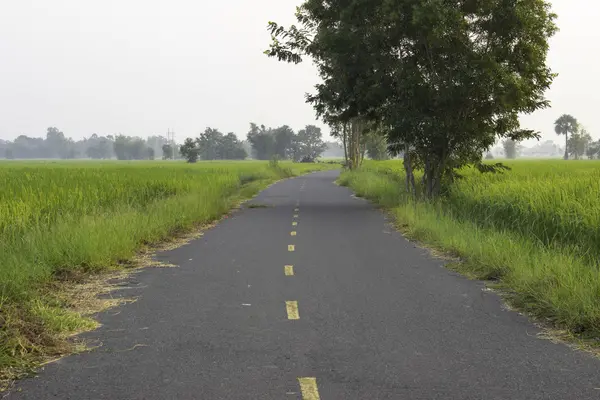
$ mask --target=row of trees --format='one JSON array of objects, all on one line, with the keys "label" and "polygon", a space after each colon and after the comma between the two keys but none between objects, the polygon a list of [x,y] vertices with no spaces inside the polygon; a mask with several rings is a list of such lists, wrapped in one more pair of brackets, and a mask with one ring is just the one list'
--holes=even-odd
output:
[{"label": "row of trees", "polygon": [[[600,159],[600,140],[594,141],[587,129],[573,116],[569,114],[563,114],[554,122],[554,128],[556,135],[565,135],[565,145],[564,160],[571,158],[578,160],[584,157],[591,159]],[[518,156],[523,147],[516,141],[508,139],[502,142],[506,158],[513,159]]]},{"label": "row of trees", "polygon": [[[298,63],[308,56],[316,65],[320,78],[314,93],[307,96],[307,100],[344,143],[349,167],[354,168],[360,164],[365,134],[372,133],[385,137],[391,154],[404,153],[407,190],[415,194],[420,191],[429,198],[439,195],[443,183],[450,183],[457,176],[456,169],[466,165],[474,165],[482,171],[497,171],[502,165],[490,166],[481,162],[482,156],[500,139],[521,140],[540,137],[539,133],[519,127],[519,115],[549,107],[544,95],[555,76],[546,64],[548,40],[556,31],[555,17],[545,0],[484,2],[474,1],[371,0],[305,0],[296,13],[298,24],[285,28],[272,21],[267,25],[273,39],[266,54],[284,62]],[[414,173],[416,169],[424,171],[422,185],[415,185]]]},{"label": "row of trees", "polygon": [[[321,155],[329,146],[323,141],[321,128],[312,125],[308,125],[296,133],[287,125],[276,128],[267,128],[263,125],[251,124],[250,130],[247,135],[247,140],[251,145],[254,158],[265,160],[275,157],[297,161],[313,161]],[[366,155],[372,159],[382,160],[389,158],[386,138],[373,132],[366,132],[360,138],[360,156],[362,160]],[[332,136],[345,140],[340,135],[334,132]],[[344,146],[347,154],[347,142]]]},{"label": "row of trees", "polygon": [[282,159],[290,159],[297,162],[302,161],[313,161],[317,158],[328,148],[322,138],[322,133],[321,128],[313,125],[309,125],[295,133],[287,124],[277,128],[267,128],[263,125],[258,126],[257,124],[251,122],[249,131],[247,135],[247,140],[251,145],[254,158],[262,160],[266,160],[275,157]]},{"label": "row of trees", "polygon": [[54,127],[47,128],[46,138],[37,138],[21,135],[13,141],[0,141],[0,157],[11,159],[29,159],[52,158],[69,159],[80,158],[129,160],[176,159],[184,158],[192,162],[199,160],[217,160],[221,159],[244,160],[250,155],[254,158],[266,160],[274,157],[299,161],[317,159],[329,146],[323,141],[321,129],[310,124],[296,134],[288,125],[273,129],[252,123],[246,141],[240,141],[234,133],[223,134],[218,129],[208,128],[195,139],[189,138],[180,146],[171,144],[164,136],[151,136],[146,139],[122,135],[108,135],[104,136],[96,134],[78,141],[68,138],[58,129]]},{"label": "row of trees", "polygon": [[251,122],[246,142],[239,141],[234,133],[224,135],[219,130],[209,127],[196,138],[187,138],[179,150],[182,155],[190,162],[195,162],[199,159],[204,160],[237,159],[244,159],[249,156],[246,144],[248,145],[252,158],[262,160],[268,160],[273,158],[288,159],[298,162],[303,161],[313,161],[327,149],[327,144],[323,141],[321,128],[312,125],[308,125],[297,133],[287,125],[276,128],[269,128]]},{"label": "row of trees", "polygon": [[[594,141],[587,129],[573,116],[569,114],[563,114],[554,122],[554,129],[557,135],[565,135],[565,142],[564,159],[573,158],[577,160],[587,157],[589,159],[600,159],[600,140]],[[513,159],[517,158],[523,148],[517,141],[507,139],[502,142],[506,158]]]},{"label": "row of trees", "polygon": [[200,134],[198,138],[187,138],[178,150],[188,162],[195,162],[199,159],[206,160],[223,160],[227,159],[236,160],[244,160],[248,155],[243,142],[240,141],[234,133],[229,133],[225,135],[216,129],[210,128],[206,128],[204,132]]},{"label": "row of trees", "polygon": [[38,138],[21,135],[12,141],[0,141],[0,156],[9,159],[29,159],[50,158],[69,159],[82,158],[103,159],[136,160],[153,159],[167,156],[171,158],[178,155],[173,153],[172,148],[165,137],[158,135],[145,138],[127,136],[123,135],[103,135],[94,134],[89,137],[76,141],[71,138],[67,138],[62,131],[55,127],[48,127],[45,138]]}]

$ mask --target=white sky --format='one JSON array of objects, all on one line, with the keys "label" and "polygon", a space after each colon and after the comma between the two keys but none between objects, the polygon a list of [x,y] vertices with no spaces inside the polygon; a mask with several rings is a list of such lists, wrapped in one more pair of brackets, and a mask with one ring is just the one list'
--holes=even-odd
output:
[{"label": "white sky", "polygon": [[[56,126],[69,136],[77,139],[94,133],[139,135],[164,134],[169,128],[175,131],[178,139],[196,135],[208,125],[224,132],[232,131],[244,139],[250,121],[272,126],[287,124],[296,129],[316,121],[312,107],[304,102],[304,94],[311,91],[317,80],[313,67],[308,63],[288,65],[262,55],[270,40],[265,26],[270,19],[285,24],[294,22],[294,9],[303,0],[234,0],[222,1],[184,0],[51,0],[0,0],[0,138],[12,139],[20,134],[43,136],[48,126]],[[600,78],[595,72],[595,58],[600,52],[600,34],[595,24],[600,20],[600,4],[590,0],[553,0],[554,11],[559,14],[558,24],[561,30],[552,41],[549,62],[554,71],[560,74],[548,94],[553,108],[523,118],[524,127],[540,130],[547,139],[560,140],[553,132],[553,122],[561,113],[573,113],[589,129],[594,137],[600,137],[600,123],[595,117],[600,91]]]}]

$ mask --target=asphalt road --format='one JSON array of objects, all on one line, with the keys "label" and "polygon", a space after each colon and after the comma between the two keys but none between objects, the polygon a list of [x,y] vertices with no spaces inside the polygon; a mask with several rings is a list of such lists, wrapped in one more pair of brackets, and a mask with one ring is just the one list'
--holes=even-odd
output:
[{"label": "asphalt road", "polygon": [[600,399],[600,360],[535,336],[539,331],[521,315],[505,309],[496,295],[484,290],[483,284],[466,279],[443,268],[442,264],[392,230],[382,213],[363,200],[352,197],[349,190],[333,184],[337,172],[322,172],[277,183],[251,202],[270,207],[242,209],[188,245],[157,256],[180,267],[146,270],[132,277],[125,295],[141,296],[138,301],[99,315],[103,326],[85,337],[100,339],[104,345],[95,351],[69,357],[47,366],[38,377],[21,381],[8,399],[215,399],[366,399],[486,399],[534,400],[539,399]]}]

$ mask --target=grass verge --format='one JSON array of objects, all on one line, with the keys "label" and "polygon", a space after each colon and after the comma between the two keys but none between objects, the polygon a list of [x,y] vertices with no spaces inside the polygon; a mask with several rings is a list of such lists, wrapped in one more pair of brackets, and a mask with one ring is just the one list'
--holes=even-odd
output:
[{"label": "grass verge", "polygon": [[274,166],[254,162],[226,163],[200,163],[196,165],[149,163],[17,163],[0,164],[0,180],[6,197],[0,201],[4,212],[0,214],[0,338],[0,391],[8,388],[11,382],[50,360],[84,349],[85,345],[73,336],[98,326],[92,315],[125,301],[97,297],[115,289],[109,282],[138,267],[154,266],[148,253],[167,242],[177,245],[173,238],[193,239],[198,230],[217,220],[237,205],[278,180],[320,169],[332,168],[325,165],[284,163]]},{"label": "grass verge", "polygon": [[509,304],[535,318],[546,326],[551,326],[561,332],[563,338],[576,338],[582,346],[597,346],[600,335],[600,273],[597,266],[589,263],[589,258],[570,247],[544,243],[529,235],[522,234],[514,229],[503,228],[464,218],[454,218],[452,211],[441,202],[435,203],[416,202],[404,195],[401,179],[393,174],[379,172],[375,170],[364,169],[352,172],[344,172],[338,182],[350,187],[360,196],[368,199],[386,208],[395,218],[397,226],[410,238],[421,242],[429,247],[440,250],[461,260],[448,266],[472,278],[491,281],[491,287],[500,289]]}]

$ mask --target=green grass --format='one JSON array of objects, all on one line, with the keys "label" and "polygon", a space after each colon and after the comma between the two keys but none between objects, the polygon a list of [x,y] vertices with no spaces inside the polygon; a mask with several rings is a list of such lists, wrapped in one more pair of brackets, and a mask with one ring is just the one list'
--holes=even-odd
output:
[{"label": "green grass", "polygon": [[0,379],[12,376],[11,368],[18,370],[45,356],[65,351],[64,337],[70,333],[91,328],[94,322],[68,309],[69,300],[54,294],[52,282],[77,278],[116,268],[132,259],[138,250],[217,219],[239,201],[250,197],[275,180],[319,169],[332,168],[324,164],[295,164],[284,162],[272,167],[266,162],[202,162],[195,164],[164,162],[0,162],[0,304]]},{"label": "green grass", "polygon": [[511,303],[523,310],[556,326],[585,338],[600,338],[600,200],[600,161],[577,161],[547,160],[542,161],[516,161],[508,163],[513,169],[503,174],[484,174],[468,169],[463,172],[465,179],[457,183],[443,199],[435,203],[416,202],[404,195],[402,163],[397,161],[369,162],[360,171],[343,173],[340,182],[351,187],[360,195],[368,198],[390,209],[402,229],[411,237],[461,258],[462,262],[453,266],[461,272],[480,279],[493,279],[509,296]]}]

